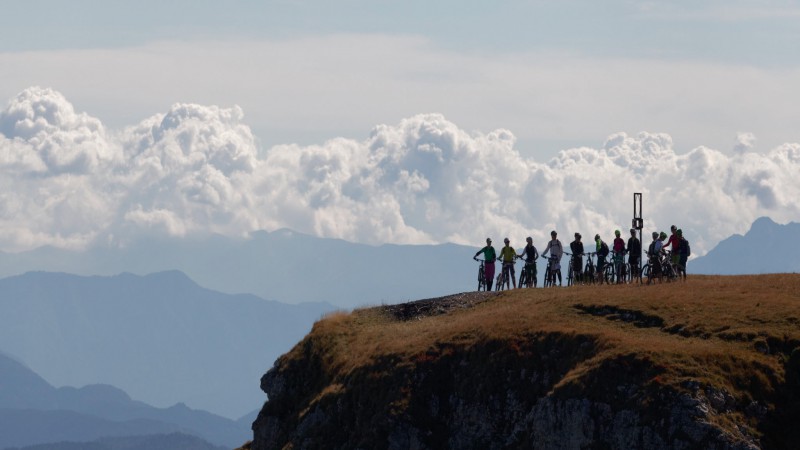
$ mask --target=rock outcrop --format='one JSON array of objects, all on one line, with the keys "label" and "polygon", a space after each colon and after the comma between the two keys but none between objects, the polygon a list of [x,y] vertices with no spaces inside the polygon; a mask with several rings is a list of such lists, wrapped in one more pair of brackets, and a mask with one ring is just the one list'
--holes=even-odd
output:
[{"label": "rock outcrop", "polygon": [[[514,291],[506,294],[468,294],[341,314],[318,321],[311,333],[262,377],[261,384],[269,399],[254,423],[252,449],[442,449],[577,449],[581,448],[714,449],[791,448],[800,442],[788,427],[800,418],[797,402],[800,385],[800,332],[787,332],[800,313],[797,295],[800,276],[785,276],[789,283],[763,305],[788,310],[757,316],[743,309],[740,316],[711,320],[708,315],[721,306],[736,304],[745,286],[731,287],[732,297],[707,302],[691,313],[680,313],[683,303],[664,297],[666,291],[637,286]],[[704,277],[682,286],[689,292],[706,291],[719,277]],[[609,294],[602,304],[584,304],[587,299],[598,300],[598,292]],[[748,320],[760,325],[761,332],[744,323]],[[772,323],[782,314],[789,324]]]}]

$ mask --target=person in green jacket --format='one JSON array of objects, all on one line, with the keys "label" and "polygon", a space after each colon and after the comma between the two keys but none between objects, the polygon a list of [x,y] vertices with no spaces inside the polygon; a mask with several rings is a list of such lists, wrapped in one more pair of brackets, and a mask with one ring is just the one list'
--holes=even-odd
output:
[{"label": "person in green jacket", "polygon": [[486,246],[484,247],[475,254],[473,259],[477,260],[477,256],[483,252],[485,262],[484,265],[486,286],[486,290],[491,292],[492,288],[495,269],[496,252],[491,244],[492,242],[490,238],[486,238]]}]

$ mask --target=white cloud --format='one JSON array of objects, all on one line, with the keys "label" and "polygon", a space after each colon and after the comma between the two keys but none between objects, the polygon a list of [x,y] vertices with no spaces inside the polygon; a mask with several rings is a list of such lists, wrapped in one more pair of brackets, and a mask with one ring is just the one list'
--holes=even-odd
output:
[{"label": "white cloud", "polygon": [[[785,144],[763,154],[750,151],[728,154],[702,146],[678,155],[670,136],[662,133],[612,134],[600,148],[583,147],[564,150],[545,163],[520,155],[512,131],[468,132],[439,114],[416,114],[395,124],[376,125],[365,140],[336,138],[315,146],[281,145],[260,151],[240,109],[182,103],[123,130],[107,133],[98,119],[77,112],[58,92],[32,87],[13,99],[0,115],[3,133],[0,137],[0,249],[21,250],[43,245],[77,248],[110,241],[122,246],[129,237],[151,233],[181,236],[210,233],[241,236],[256,230],[287,227],[312,234],[368,243],[409,243],[454,242],[479,245],[488,235],[498,240],[508,235],[519,246],[529,234],[542,246],[553,228],[567,241],[576,230],[587,236],[611,236],[614,229],[630,227],[633,192],[643,192],[646,231],[679,225],[699,255],[730,234],[745,231],[754,219],[765,214],[779,221],[797,220],[800,189],[793,179],[800,165],[800,144]],[[740,143],[753,139],[739,135]]]},{"label": "white cloud", "polygon": [[0,97],[10,97],[32,83],[57,87],[79,106],[102,118],[108,128],[121,128],[177,102],[241,106],[260,138],[271,145],[286,143],[318,143],[342,134],[360,138],[374,123],[393,123],[420,112],[438,111],[467,130],[511,129],[517,137],[521,154],[538,158],[553,157],[564,145],[554,142],[595,143],[614,130],[667,130],[683,152],[700,143],[719,149],[730,147],[731,138],[743,127],[758,136],[765,149],[797,140],[795,110],[800,98],[799,69],[794,59],[770,66],[716,62],[708,59],[603,57],[577,49],[464,51],[438,45],[435,40],[422,36],[342,33],[274,40],[159,41],[133,47],[0,53]]}]

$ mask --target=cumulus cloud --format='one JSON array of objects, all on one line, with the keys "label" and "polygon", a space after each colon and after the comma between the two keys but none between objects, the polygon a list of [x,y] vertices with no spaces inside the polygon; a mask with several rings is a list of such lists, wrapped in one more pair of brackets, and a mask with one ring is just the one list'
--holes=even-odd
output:
[{"label": "cumulus cloud", "polygon": [[737,134],[736,141],[734,148],[734,153],[744,153],[753,150],[755,144],[756,138],[753,133],[745,132],[741,132]]},{"label": "cumulus cloud", "polygon": [[[702,145],[684,154],[675,153],[671,136],[662,133],[612,134],[600,148],[566,148],[546,163],[519,155],[512,131],[468,132],[439,114],[419,114],[392,124],[379,124],[363,139],[336,138],[314,146],[280,145],[260,151],[241,109],[180,103],[133,126],[108,133],[98,119],[77,112],[61,94],[49,89],[29,88],[11,100],[0,116],[0,172],[4,190],[0,197],[0,249],[22,250],[44,245],[77,248],[100,244],[123,245],[127,239],[152,233],[179,237],[211,233],[242,237],[255,230],[286,227],[317,235],[367,243],[428,243],[453,242],[478,245],[487,237],[510,237],[518,245],[529,235],[542,246],[553,228],[567,241],[576,230],[589,237],[597,233],[610,238],[614,229],[627,229],[632,219],[632,193],[643,192],[646,231],[667,229],[673,223],[682,228],[700,255],[731,234],[745,231],[754,219],[765,214],[781,222],[797,218],[800,187],[792,180],[800,164],[800,144],[786,144],[763,154],[745,151],[729,155]],[[741,134],[738,142],[751,147],[753,138]]]}]

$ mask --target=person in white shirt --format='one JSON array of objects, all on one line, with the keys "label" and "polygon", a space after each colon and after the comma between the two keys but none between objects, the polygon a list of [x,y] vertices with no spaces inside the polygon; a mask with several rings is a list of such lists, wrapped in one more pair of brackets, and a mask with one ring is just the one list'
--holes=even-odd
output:
[{"label": "person in white shirt", "polygon": [[543,257],[550,254],[551,273],[555,276],[557,275],[560,287],[562,284],[562,277],[560,269],[560,263],[563,253],[563,247],[561,243],[557,238],[557,233],[554,229],[551,233],[551,241],[548,242],[547,246],[541,255]]}]

